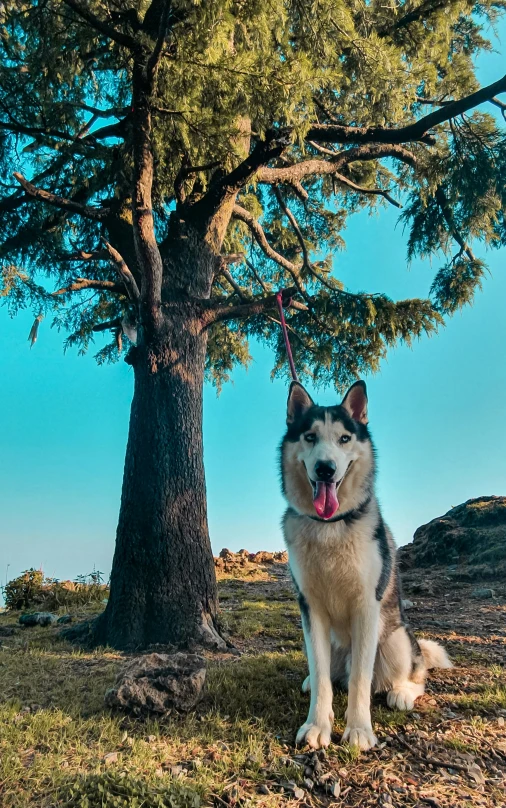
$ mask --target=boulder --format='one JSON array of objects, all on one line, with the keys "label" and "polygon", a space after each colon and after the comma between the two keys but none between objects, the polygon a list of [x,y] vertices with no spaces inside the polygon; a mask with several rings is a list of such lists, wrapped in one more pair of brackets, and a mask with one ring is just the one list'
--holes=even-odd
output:
[{"label": "boulder", "polygon": [[401,569],[407,569],[437,565],[452,565],[451,575],[457,577],[462,564],[473,565],[473,577],[480,577],[480,568],[484,573],[492,566],[496,575],[506,575],[506,497],[498,496],[488,496],[469,500],[417,529],[412,543],[400,548],[398,555]]},{"label": "boulder", "polygon": [[3,637],[7,637],[16,635],[19,631],[19,629],[15,627],[11,626],[0,626],[0,638]]},{"label": "boulder", "polygon": [[57,615],[47,612],[36,612],[34,613],[24,614],[20,616],[19,621],[20,624],[26,626],[34,626],[38,625],[43,626],[50,626],[58,621]]},{"label": "boulder", "polygon": [[206,662],[204,658],[195,654],[179,653],[172,654],[152,653],[132,659],[119,674],[114,687],[106,692],[105,701],[108,706],[138,715],[163,714],[173,709],[186,712],[194,707],[202,696],[206,675]]}]

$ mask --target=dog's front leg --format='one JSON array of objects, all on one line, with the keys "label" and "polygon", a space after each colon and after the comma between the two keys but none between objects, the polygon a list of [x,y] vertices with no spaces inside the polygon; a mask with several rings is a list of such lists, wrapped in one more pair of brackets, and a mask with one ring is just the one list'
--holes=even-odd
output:
[{"label": "dog's front leg", "polygon": [[325,747],[329,745],[334,717],[332,706],[333,693],[330,675],[331,650],[330,637],[330,623],[328,617],[314,609],[308,609],[301,615],[308,661],[311,692],[310,707],[306,722],[300,728],[296,737],[296,743],[304,742],[313,748]]},{"label": "dog's front leg", "polygon": [[377,740],[372,729],[370,702],[373,672],[378,642],[379,616],[379,602],[375,602],[359,606],[352,619],[352,629],[351,670],[350,674],[347,716],[347,723],[342,740],[363,750],[367,750],[376,744]]}]

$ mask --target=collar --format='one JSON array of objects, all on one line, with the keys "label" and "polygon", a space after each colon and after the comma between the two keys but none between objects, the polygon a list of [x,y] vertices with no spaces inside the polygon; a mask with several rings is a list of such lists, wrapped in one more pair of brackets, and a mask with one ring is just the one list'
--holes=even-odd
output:
[{"label": "collar", "polygon": [[314,516],[309,514],[297,514],[300,518],[306,517],[316,521],[319,521],[327,524],[340,521],[345,521],[345,523],[351,522],[357,520],[366,510],[372,499],[372,495],[369,495],[364,502],[360,504],[357,508],[349,510],[330,519],[324,519],[318,516]]}]

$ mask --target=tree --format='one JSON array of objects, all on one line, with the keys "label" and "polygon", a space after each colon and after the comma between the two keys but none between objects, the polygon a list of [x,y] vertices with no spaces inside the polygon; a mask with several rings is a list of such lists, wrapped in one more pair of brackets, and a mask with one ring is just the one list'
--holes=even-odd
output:
[{"label": "tree", "polygon": [[[283,0],[5,0],[1,7],[0,123],[2,175],[2,292],[12,313],[29,306],[35,315],[32,343],[44,315],[69,333],[64,344],[86,351],[98,331],[112,331],[112,340],[96,354],[99,362],[118,359],[124,340],[135,381],[109,604],[94,628],[94,640],[130,650],[156,642],[220,644],[215,576],[208,533],[202,446],[202,391],[205,375],[220,387],[236,364],[249,362],[248,339],[253,335],[273,347],[276,372],[286,372],[274,294],[281,288],[300,375],[342,386],[359,374],[376,370],[389,345],[434,332],[446,316],[470,301],[486,270],[471,249],[474,238],[496,248],[506,242],[505,199],[506,140],[502,121],[506,76],[480,90],[473,63],[477,53],[490,47],[484,31],[506,9],[506,0],[370,0]],[[427,299],[394,301],[379,293],[349,294],[331,271],[331,253],[343,246],[342,233],[349,215],[379,205],[402,206],[402,220],[409,229],[409,255],[446,255]]]}]

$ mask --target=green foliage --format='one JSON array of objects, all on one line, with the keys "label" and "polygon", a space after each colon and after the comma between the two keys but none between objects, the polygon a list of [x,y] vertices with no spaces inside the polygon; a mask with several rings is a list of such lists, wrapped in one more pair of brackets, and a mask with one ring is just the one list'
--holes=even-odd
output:
[{"label": "green foliage", "polygon": [[[189,173],[182,183],[186,199],[196,200],[222,175],[236,167],[248,150],[245,121],[251,131],[251,147],[272,128],[291,127],[291,143],[273,164],[277,168],[310,159],[331,161],[349,149],[325,144],[326,153],[303,138],[314,122],[364,127],[396,127],[411,123],[440,104],[476,91],[475,59],[480,52],[492,48],[486,34],[506,9],[506,0],[427,2],[387,0],[285,0],[273,4],[270,0],[175,0],[170,34],[158,72],[152,139],[155,162],[153,200],[157,238],[166,246],[171,222],[183,209],[175,194],[182,165],[216,167]],[[505,204],[506,141],[498,110],[489,105],[436,127],[432,146],[422,142],[407,143],[413,161],[364,159],[344,164],[340,178],[329,174],[306,176],[299,187],[285,183],[280,190],[299,227],[297,234],[271,187],[252,178],[237,200],[263,224],[269,246],[298,266],[307,294],[308,311],[290,311],[289,319],[298,368],[316,383],[332,382],[341,387],[358,374],[375,371],[390,345],[435,332],[443,318],[471,300],[483,277],[484,266],[457,247],[477,239],[494,248],[506,244]],[[134,313],[129,295],[97,288],[62,293],[79,278],[118,281],[113,269],[100,251],[102,234],[115,245],[140,283],[130,212],[133,174],[132,62],[127,49],[88,24],[61,0],[5,0],[0,9],[0,155],[2,230],[0,249],[0,292],[12,314],[27,307],[67,333],[65,345],[85,353],[95,340],[94,325]],[[381,295],[347,293],[331,270],[333,252],[345,248],[343,233],[349,216],[389,204],[386,196],[370,191],[383,191],[404,205],[402,220],[409,232],[408,257],[444,254],[445,265],[433,281],[429,299],[394,302]],[[254,316],[241,325],[222,321],[210,330],[206,376],[220,388],[237,364],[249,364],[248,338],[257,337],[274,349],[276,374],[286,372],[283,344],[271,313]],[[289,272],[263,253],[243,223],[231,220],[223,249],[244,256],[229,271],[247,298],[294,284]],[[86,8],[111,27],[148,45],[155,38],[141,29],[151,3],[146,0],[86,0]],[[18,170],[40,187],[79,204],[110,211],[100,222],[30,198],[11,177]],[[211,297],[237,303],[237,291],[225,278],[216,276]],[[95,354],[100,363],[119,359],[118,344],[112,339]],[[442,188],[447,200],[446,214],[435,197]],[[80,251],[98,252],[92,259]]]},{"label": "green foliage", "polygon": [[476,287],[481,287],[481,283],[484,273],[484,265],[482,261],[465,259],[459,257],[438,271],[432,285],[431,290],[436,306],[441,312],[451,314],[466,304],[471,303]]},{"label": "green foliage", "polygon": [[62,608],[68,608],[95,603],[100,603],[107,596],[107,589],[102,582],[101,573],[94,572],[84,576],[78,576],[76,582],[68,581],[59,581],[55,579],[45,577],[43,571],[31,568],[25,571],[18,577],[8,582],[3,589],[6,608],[13,611],[32,609],[40,609],[52,611]]}]

